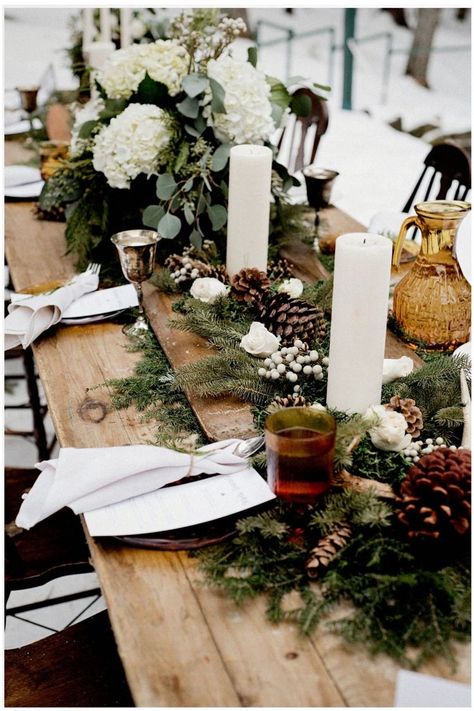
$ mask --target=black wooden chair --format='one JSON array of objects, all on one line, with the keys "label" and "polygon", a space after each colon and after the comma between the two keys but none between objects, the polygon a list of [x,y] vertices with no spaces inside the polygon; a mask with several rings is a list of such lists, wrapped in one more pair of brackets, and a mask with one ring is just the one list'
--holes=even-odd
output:
[{"label": "black wooden chair", "polygon": [[[94,569],[89,559],[89,552],[79,518],[69,509],[64,509],[42,521],[28,531],[18,528],[14,522],[22,501],[22,495],[32,487],[39,473],[37,469],[23,469],[5,468],[5,499],[5,606],[12,591],[33,588],[63,576],[93,572]],[[27,606],[29,610],[61,603],[63,598],[50,598]],[[100,595],[100,590],[95,586],[92,590],[67,596],[69,600]],[[7,615],[14,615],[25,608],[11,607],[5,610]]]},{"label": "black wooden chair", "polygon": [[328,127],[328,112],[327,103],[321,99],[308,88],[299,88],[293,93],[293,97],[306,96],[310,99],[311,108],[308,116],[301,116],[291,113],[277,143],[278,153],[277,160],[284,165],[292,175],[314,162],[321,137],[326,131]]},{"label": "black wooden chair", "polygon": [[471,188],[471,173],[470,158],[467,152],[453,141],[448,140],[434,146],[425,158],[423,170],[414,188],[402,210],[408,213],[414,204],[432,199],[444,199],[465,200]]},{"label": "black wooden chair", "polygon": [[78,707],[134,707],[106,611],[84,621],[71,626],[62,631],[26,646],[5,652],[5,707],[57,707],[61,708]]}]

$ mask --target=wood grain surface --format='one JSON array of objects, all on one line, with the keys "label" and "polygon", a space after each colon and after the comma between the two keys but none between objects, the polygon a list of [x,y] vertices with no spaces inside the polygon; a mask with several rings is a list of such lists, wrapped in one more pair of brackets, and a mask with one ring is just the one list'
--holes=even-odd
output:
[{"label": "wood grain surface", "polygon": [[[309,639],[301,638],[292,626],[274,626],[265,619],[262,599],[238,608],[224,596],[202,585],[196,562],[185,553],[169,553],[133,549],[111,541],[87,538],[135,705],[139,707],[340,706],[392,706],[398,664],[385,657],[371,658],[363,649],[346,647],[338,637],[322,629]],[[110,323],[71,327],[60,326],[45,334],[34,346],[35,359],[61,446],[95,447],[148,442],[154,428],[132,409],[118,412],[110,409],[110,396],[106,388],[92,389],[108,378],[131,374],[138,355],[126,351],[127,340],[118,324]],[[6,206],[5,250],[16,290],[73,274],[72,260],[65,255],[64,224],[36,221],[30,204],[11,203]],[[169,300],[146,286],[146,306],[167,355],[174,364],[188,362],[208,349],[203,343],[184,334],[167,330],[166,321],[170,307]],[[206,427],[213,437],[234,436],[238,431],[251,432],[251,422],[239,404],[218,401],[210,404]],[[441,660],[425,665],[422,671],[463,681],[469,680],[469,647],[461,646],[458,672],[454,675]],[[196,413],[206,404],[193,402]]]}]

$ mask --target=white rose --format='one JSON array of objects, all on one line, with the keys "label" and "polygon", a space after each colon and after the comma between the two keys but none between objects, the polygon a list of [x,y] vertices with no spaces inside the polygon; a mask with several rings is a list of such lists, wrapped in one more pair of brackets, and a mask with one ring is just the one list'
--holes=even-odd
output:
[{"label": "white rose", "polygon": [[327,410],[327,408],[323,405],[317,402],[315,402],[309,407],[312,409],[314,409],[318,411],[322,411],[326,412]]},{"label": "white rose", "polygon": [[383,366],[383,384],[387,384],[399,378],[407,376],[413,371],[414,363],[410,357],[404,356],[397,359],[384,359]]},{"label": "white rose", "polygon": [[139,39],[145,35],[147,28],[145,24],[142,20],[138,18],[134,18],[130,24],[130,28],[131,34],[133,39]]},{"label": "white rose", "polygon": [[301,280],[297,278],[291,278],[286,280],[279,286],[278,291],[280,293],[284,293],[288,294],[291,298],[296,298],[300,297],[303,291],[303,284]]},{"label": "white rose", "polygon": [[410,443],[412,438],[406,431],[408,424],[404,417],[401,413],[389,410],[382,405],[373,406],[367,410],[365,417],[375,417],[377,421],[369,431],[370,438],[375,447],[384,451],[389,451],[398,452],[406,448]]},{"label": "white rose", "polygon": [[227,293],[227,287],[222,282],[215,278],[207,277],[195,279],[189,293],[195,298],[206,303],[213,303],[218,297]]},{"label": "white rose", "polygon": [[279,338],[266,329],[262,323],[258,322],[253,322],[248,333],[241,338],[240,346],[250,354],[262,358],[267,357],[279,349]]}]

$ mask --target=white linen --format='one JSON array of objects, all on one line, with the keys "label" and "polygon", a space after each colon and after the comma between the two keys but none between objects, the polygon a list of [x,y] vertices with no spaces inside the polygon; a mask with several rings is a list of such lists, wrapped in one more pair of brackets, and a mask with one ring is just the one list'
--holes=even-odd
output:
[{"label": "white linen", "polygon": [[86,449],[62,448],[57,459],[44,461],[36,465],[41,472],[33,487],[24,499],[16,520],[17,526],[27,529],[67,505],[76,513],[82,513],[153,491],[186,476],[195,476],[199,474],[224,474],[235,473],[248,468],[246,459],[233,453],[241,440],[231,439],[202,447],[193,455],[150,445],[136,445]]},{"label": "white linen", "polygon": [[21,345],[25,349],[42,333],[60,320],[63,312],[68,308],[70,304],[84,294],[96,290],[99,282],[98,275],[86,272],[79,275],[68,284],[48,294],[42,294],[23,300],[19,303],[11,303],[8,308],[9,312],[4,322],[5,342],[5,350]]}]

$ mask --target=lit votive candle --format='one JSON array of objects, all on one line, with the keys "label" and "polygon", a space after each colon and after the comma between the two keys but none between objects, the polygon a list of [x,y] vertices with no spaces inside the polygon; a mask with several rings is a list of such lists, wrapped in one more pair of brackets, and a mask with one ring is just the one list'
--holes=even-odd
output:
[{"label": "lit votive candle", "polygon": [[331,408],[352,413],[364,413],[369,406],[380,404],[388,306],[392,243],[387,237],[366,233],[354,233],[340,236],[336,241],[327,395],[327,405]]}]

